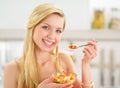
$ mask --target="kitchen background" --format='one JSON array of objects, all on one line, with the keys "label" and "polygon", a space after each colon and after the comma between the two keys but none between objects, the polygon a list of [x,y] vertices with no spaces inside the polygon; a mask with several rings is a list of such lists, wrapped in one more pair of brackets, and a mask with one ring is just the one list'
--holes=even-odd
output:
[{"label": "kitchen background", "polygon": [[16,59],[20,56],[22,52],[23,42],[25,36],[26,28],[26,24],[28,20],[29,15],[34,7],[41,3],[45,2],[49,2],[54,4],[59,7],[65,12],[67,23],[66,29],[64,34],[63,35],[62,41],[60,45],[60,49],[68,51],[72,56],[75,64],[78,76],[79,78],[81,75],[81,63],[80,61],[82,57],[82,48],[80,48],[76,50],[69,50],[68,45],[72,42],[78,44],[78,45],[86,43],[89,39],[94,38],[98,41],[99,54],[98,55],[94,60],[91,65],[92,69],[92,76],[95,83],[96,88],[120,88],[120,51],[120,5],[120,0],[1,0],[0,3],[0,88],[4,88],[3,84],[4,68],[5,64],[11,61]]}]

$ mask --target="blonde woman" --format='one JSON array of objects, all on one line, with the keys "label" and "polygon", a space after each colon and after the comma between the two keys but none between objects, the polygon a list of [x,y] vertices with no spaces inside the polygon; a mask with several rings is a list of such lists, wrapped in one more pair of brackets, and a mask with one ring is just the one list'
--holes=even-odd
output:
[{"label": "blonde woman", "polygon": [[49,3],[45,4],[42,4],[36,7],[33,11],[29,18],[29,19],[27,27],[27,33],[24,45],[23,55],[15,61],[9,63],[5,66],[4,75],[4,88],[93,88],[93,84],[90,72],[90,63],[92,59],[96,56],[97,52],[97,48],[96,43],[94,40],[90,40],[88,43],[88,47],[87,45],[83,50],[84,56],[82,59],[82,79],[78,78],[76,78],[74,83],[66,83],[62,84],[54,83],[52,80],[52,74],[59,72],[65,71],[66,72],[76,73],[75,69],[74,64],[69,54],[62,52],[57,52],[59,51],[58,46],[61,39],[62,33],[64,32],[65,26],[65,20],[64,13],[58,8],[51,4],[47,4]]}]

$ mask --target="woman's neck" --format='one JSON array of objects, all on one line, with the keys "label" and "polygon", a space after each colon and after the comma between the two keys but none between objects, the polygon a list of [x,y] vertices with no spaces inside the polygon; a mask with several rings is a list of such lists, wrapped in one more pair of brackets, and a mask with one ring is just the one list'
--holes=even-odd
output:
[{"label": "woman's neck", "polygon": [[36,58],[38,63],[42,65],[43,64],[51,60],[51,54],[49,52],[45,52],[38,50],[40,51],[36,50],[35,52]]}]

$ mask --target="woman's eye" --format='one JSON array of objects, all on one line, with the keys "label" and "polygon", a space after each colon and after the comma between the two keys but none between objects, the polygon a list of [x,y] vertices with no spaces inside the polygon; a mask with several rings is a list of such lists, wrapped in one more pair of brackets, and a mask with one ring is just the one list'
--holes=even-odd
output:
[{"label": "woman's eye", "polygon": [[62,33],[62,31],[60,30],[56,30],[57,33]]},{"label": "woman's eye", "polygon": [[48,29],[48,26],[42,26],[43,29]]}]

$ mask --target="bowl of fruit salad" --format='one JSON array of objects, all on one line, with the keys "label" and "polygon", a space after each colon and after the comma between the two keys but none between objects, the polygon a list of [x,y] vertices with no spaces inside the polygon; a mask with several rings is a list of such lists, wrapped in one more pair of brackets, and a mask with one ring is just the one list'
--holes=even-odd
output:
[{"label": "bowl of fruit salad", "polygon": [[76,78],[76,74],[74,73],[69,73],[65,72],[59,73],[61,72],[57,72],[53,74],[52,77],[52,81],[55,83],[63,84],[66,83],[72,83],[70,84],[74,83],[74,82]]}]

